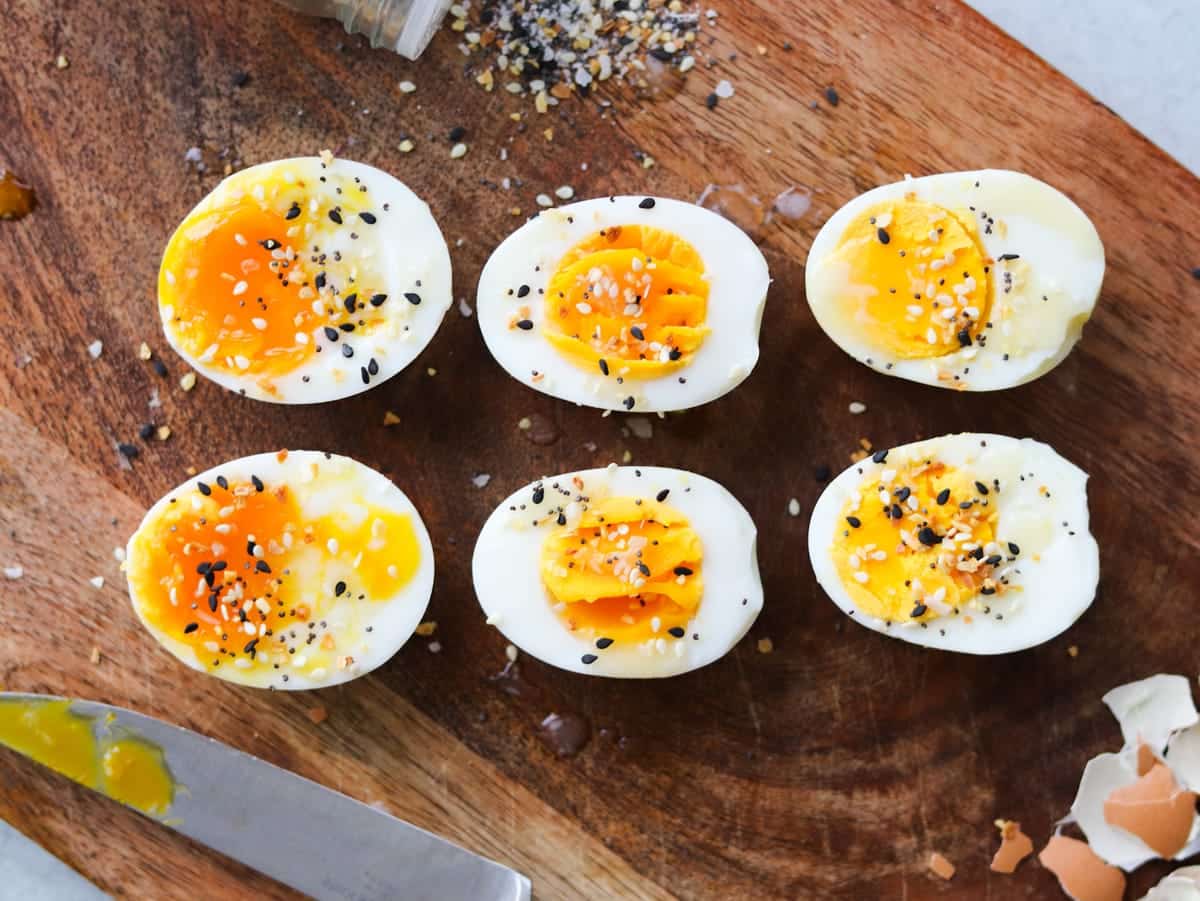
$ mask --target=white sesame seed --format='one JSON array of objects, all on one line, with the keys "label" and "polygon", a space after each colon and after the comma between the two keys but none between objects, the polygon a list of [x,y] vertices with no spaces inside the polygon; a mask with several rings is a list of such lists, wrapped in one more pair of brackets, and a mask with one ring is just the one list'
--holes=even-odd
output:
[{"label": "white sesame seed", "polygon": [[416,91],[416,86],[413,82],[405,80],[399,83],[399,90],[403,93],[412,93]]},{"label": "white sesame seed", "polygon": [[791,498],[788,503],[788,514],[793,517],[799,517],[801,510],[799,501],[795,498]]},{"label": "white sesame seed", "polygon": [[574,190],[571,186],[563,185],[555,190],[555,194],[559,199],[566,200],[570,200],[574,195]]},{"label": "white sesame seed", "polygon": [[865,571],[859,570],[854,573],[854,577],[860,584],[864,584],[868,582],[869,578],[868,574]]},{"label": "white sesame seed", "polygon": [[450,159],[459,159],[466,155],[468,148],[466,144],[460,142],[456,144],[451,148],[450,155]]},{"label": "white sesame seed", "polygon": [[99,340],[95,340],[88,345],[87,350],[89,355],[92,359],[96,359],[101,356],[103,349],[103,343]]},{"label": "white sesame seed", "polygon": [[259,317],[255,317],[251,320],[253,325],[256,329],[261,331],[266,329],[268,324],[266,319]]},{"label": "white sesame seed", "polygon": [[233,296],[239,296],[248,290],[248,284],[244,279],[236,283],[233,289]]},{"label": "white sesame seed", "polygon": [[850,413],[857,415],[865,413],[867,408],[865,404],[861,402],[855,401],[850,403],[848,408]]}]

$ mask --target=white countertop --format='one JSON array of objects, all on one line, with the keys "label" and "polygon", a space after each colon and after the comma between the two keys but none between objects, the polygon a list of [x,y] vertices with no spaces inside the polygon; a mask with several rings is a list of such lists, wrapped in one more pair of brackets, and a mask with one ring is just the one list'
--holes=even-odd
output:
[{"label": "white countertop", "polygon": [[1196,0],[1053,0],[965,0],[970,4],[1092,94],[1193,172],[1200,175],[1200,63],[1196,60],[1200,42],[1200,2]]}]

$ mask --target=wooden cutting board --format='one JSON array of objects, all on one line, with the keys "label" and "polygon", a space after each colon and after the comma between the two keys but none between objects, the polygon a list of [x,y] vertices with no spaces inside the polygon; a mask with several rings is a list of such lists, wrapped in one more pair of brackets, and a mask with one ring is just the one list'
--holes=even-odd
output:
[{"label": "wooden cutting board", "polygon": [[[109,701],[180,723],[395,813],[529,873],[539,898],[1057,898],[1053,877],[1031,861],[1014,877],[988,873],[997,817],[1019,819],[1039,844],[1070,802],[1085,759],[1120,742],[1099,696],[1115,684],[1161,671],[1196,674],[1193,620],[1200,570],[1194,512],[1200,380],[1197,333],[1200,183],[1109,111],[955,0],[714,3],[722,14],[681,93],[649,102],[620,97],[611,111],[577,101],[538,117],[529,102],[476,87],[449,32],[416,65],[262,1],[11,2],[0,33],[0,159],[35,186],[41,206],[25,221],[0,223],[0,564],[23,566],[24,579],[0,582],[0,685]],[[800,221],[776,222],[761,235],[773,276],[758,371],[734,393],[704,408],[655,422],[652,440],[628,437],[621,422],[531,392],[507,378],[486,352],[475,321],[452,312],[418,363],[373,392],[331,406],[279,408],[238,398],[203,380],[188,394],[177,385],[185,369],[160,336],[153,295],[159,255],[174,224],[218,180],[222,152],[247,164],[328,148],[394,172],[429,201],[452,246],[457,295],[470,299],[487,253],[534,208],[534,195],[569,183],[581,197],[628,190],[694,199],[709,182],[738,183],[766,199],[792,185],[812,190],[812,208]],[[114,555],[152,501],[184,478],[186,468],[283,446],[344,452],[389,474],[416,502],[434,539],[439,574],[428,617],[438,623],[435,641],[416,637],[383,670],[347,686],[301,696],[240,689],[182,668],[136,625]],[[820,491],[814,467],[842,467],[862,436],[881,447],[961,429],[1039,437],[1091,472],[1092,524],[1103,554],[1101,595],[1079,624],[1044,647],[992,660],[934,652],[891,640],[850,623],[817,589],[804,549],[808,511]],[[819,331],[802,296],[803,257],[820,223],[850,196],[899,176],[989,166],[1022,169],[1067,191],[1095,220],[1109,253],[1104,293],[1082,343],[1060,368],[1029,386],[991,395],[956,394],[883,377],[853,362]],[[493,505],[530,477],[619,460],[627,450],[635,461],[693,469],[727,484],[756,518],[767,604],[748,639],[716,665],[657,683],[588,679],[524,660],[518,695],[491,680],[505,662],[505,640],[483,622],[468,577],[474,536]],[[285,889],[8,753],[0,753],[0,814],[112,894],[132,898],[290,898]],[[536,736],[540,720],[570,710],[589,721],[593,738],[577,757],[558,759]],[[535,445],[516,424],[539,416],[558,438]],[[935,849],[959,866],[950,884],[925,869]],[[466,126],[469,155],[451,162],[446,132]],[[710,111],[703,98],[725,77],[737,92]],[[142,340],[167,364],[166,379],[135,355]],[[170,425],[166,443],[138,441],[144,422]],[[120,467],[115,442],[142,447],[131,469]],[[199,145],[210,170],[198,175],[183,155]],[[1162,873],[1151,866],[1131,880],[1138,894]]]}]

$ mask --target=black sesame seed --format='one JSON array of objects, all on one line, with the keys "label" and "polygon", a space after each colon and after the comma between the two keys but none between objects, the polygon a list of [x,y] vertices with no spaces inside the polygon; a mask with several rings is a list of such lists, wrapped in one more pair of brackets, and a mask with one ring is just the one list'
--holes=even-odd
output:
[{"label": "black sesame seed", "polygon": [[336,342],[339,337],[339,332],[334,328],[330,326],[326,326],[323,330],[326,338],[332,342]]},{"label": "black sesame seed", "polygon": [[1013,253],[1004,253],[999,256],[998,260],[1002,261],[1006,261],[1015,260],[1020,258],[1019,254]]},{"label": "black sesame seed", "polygon": [[533,489],[532,496],[532,502],[536,505],[543,503],[545,495],[544,488],[542,485],[538,485]]},{"label": "black sesame seed", "polygon": [[201,482],[197,482],[197,488],[203,496],[210,496],[212,492],[211,488],[208,484]]},{"label": "black sesame seed", "polygon": [[351,322],[339,324],[339,329],[344,332],[348,333],[352,333],[356,328],[355,324]]},{"label": "black sesame seed", "polygon": [[959,331],[956,336],[961,347],[969,347],[972,343],[972,339],[968,328],[964,328]]},{"label": "black sesame seed", "polygon": [[607,361],[602,358],[598,360],[598,365],[601,372],[604,376],[609,376],[609,367]]},{"label": "black sesame seed", "polygon": [[345,581],[338,581],[335,585],[334,590],[335,596],[341,596],[345,591],[347,587]]},{"label": "black sesame seed", "polygon": [[709,93],[705,99],[705,105],[710,110],[714,109],[718,105],[719,99],[718,95],[715,93]]},{"label": "black sesame seed", "polygon": [[640,341],[645,340],[645,335],[641,328],[635,326],[630,328],[630,333],[635,339]]},{"label": "black sesame seed", "polygon": [[922,603],[917,603],[912,610],[910,616],[912,618],[918,618],[927,612],[927,606]]},{"label": "black sesame seed", "polygon": [[261,573],[270,574],[272,570],[265,560],[257,560],[255,567],[256,571]]},{"label": "black sesame seed", "polygon": [[598,659],[597,655],[591,653],[582,655],[581,660],[583,664],[588,665],[592,664]]},{"label": "black sesame seed", "polygon": [[890,508],[890,517],[895,520],[899,520],[903,518],[903,509],[897,504],[892,504]]},{"label": "black sesame seed", "polygon": [[319,272],[315,278],[315,285],[318,290],[322,290],[325,288],[327,281],[326,272]]},{"label": "black sesame seed", "polygon": [[669,489],[663,489],[656,495],[656,499],[659,503],[665,501],[669,494]]},{"label": "black sesame seed", "polygon": [[693,570],[686,566],[681,565],[674,568],[673,573],[678,576],[689,576],[693,574]]},{"label": "black sesame seed", "polygon": [[635,398],[631,396],[625,398],[623,402],[623,406],[628,410],[632,410],[635,404]]},{"label": "black sesame seed", "polygon": [[[285,218],[288,220],[294,219],[300,215],[301,211],[299,204],[294,201],[291,206],[285,214]],[[278,249],[278,242],[273,242],[276,247],[268,247],[266,246],[268,242],[264,242],[264,247],[269,250]]]},{"label": "black sesame seed", "polygon": [[526,297],[530,292],[530,286],[526,284],[519,285],[517,292],[517,297],[522,298]]},{"label": "black sesame seed", "polygon": [[860,518],[853,516],[847,516],[846,519],[847,522],[851,527],[856,529],[861,527],[862,524]]},{"label": "black sesame seed", "polygon": [[836,107],[840,101],[840,97],[834,87],[831,86],[826,88],[825,93],[825,97],[830,105]]},{"label": "black sesame seed", "polygon": [[351,293],[344,298],[343,305],[348,313],[352,314],[356,311],[357,293]]},{"label": "black sesame seed", "polygon": [[887,450],[875,452],[872,456],[872,462],[879,464],[885,463],[888,454]]},{"label": "black sesame seed", "polygon": [[406,292],[404,296],[410,303],[414,305],[418,305],[421,303],[421,299],[420,295],[414,292]]},{"label": "black sesame seed", "polygon": [[377,307],[381,306],[387,299],[387,295],[382,293],[376,293],[370,299],[371,306]]},{"label": "black sesame seed", "polygon": [[361,380],[364,385],[370,385],[370,375],[366,367],[360,367],[360,376]]},{"label": "black sesame seed", "polygon": [[140,452],[136,446],[128,443],[118,443],[118,450],[122,456],[128,459],[136,458]]},{"label": "black sesame seed", "polygon": [[337,208],[334,208],[328,211],[328,217],[336,224],[343,224],[342,216]]},{"label": "black sesame seed", "polygon": [[342,344],[342,353],[344,357],[349,358],[353,357],[354,352],[352,347],[348,344]]},{"label": "black sesame seed", "polygon": [[256,491],[260,492],[264,490],[264,484],[261,479],[254,475],[252,475],[251,478],[252,483],[256,490]]},{"label": "black sesame seed", "polygon": [[375,224],[377,220],[375,215],[369,212],[363,212],[359,214],[359,219],[365,223],[371,225]]},{"label": "black sesame seed", "polygon": [[673,627],[668,630],[668,634],[676,638],[683,638],[685,635],[685,630],[681,627]]},{"label": "black sesame seed", "polygon": [[1012,542],[1008,542],[1007,546],[1010,553],[1014,556],[1020,555],[1020,549],[1017,544]]},{"label": "black sesame seed", "polygon": [[648,566],[643,562],[639,561],[637,564],[638,569],[644,577],[648,578],[651,576],[651,572]]},{"label": "black sesame seed", "polygon": [[890,234],[883,228],[877,228],[877,238],[881,244],[886,245],[890,242]]},{"label": "black sesame seed", "polygon": [[984,495],[989,495],[989,490],[987,486],[981,482],[977,481],[975,483],[975,487],[979,494]]},{"label": "black sesame seed", "polygon": [[531,320],[527,319],[522,319],[516,323],[517,327],[522,330],[526,330],[527,331],[532,329],[534,324]]},{"label": "black sesame seed", "polygon": [[375,358],[371,358],[366,368],[371,377],[377,375],[379,371],[379,364]]},{"label": "black sesame seed", "polygon": [[926,546],[933,546],[942,543],[942,537],[936,534],[932,528],[926,526],[921,528],[918,532],[917,536],[920,543]]},{"label": "black sesame seed", "polygon": [[911,495],[911,488],[904,486],[896,491],[895,495],[898,501],[902,503],[906,501]]},{"label": "black sesame seed", "polygon": [[184,628],[184,634],[190,634],[198,630],[199,627],[198,623],[192,622],[187,624]]},{"label": "black sesame seed", "polygon": [[448,136],[449,141],[453,143],[458,143],[466,136],[466,129],[462,126],[455,126],[449,131]]},{"label": "black sesame seed", "polygon": [[595,644],[597,648],[602,650],[611,646],[614,641],[612,638],[602,637],[596,640]]},{"label": "black sesame seed", "polygon": [[827,465],[819,465],[814,470],[814,478],[819,482],[826,482],[832,477],[831,468]]},{"label": "black sesame seed", "polygon": [[152,359],[152,365],[157,375],[161,377],[166,377],[168,373],[167,368],[163,362],[157,358]]},{"label": "black sesame seed", "polygon": [[656,203],[655,199],[647,197],[640,201],[638,205],[640,209],[651,209],[655,207]]},{"label": "black sesame seed", "polygon": [[941,491],[937,496],[936,501],[938,505],[944,505],[949,501],[950,495],[950,489],[946,488]]},{"label": "black sesame seed", "polygon": [[139,437],[144,440],[150,439],[155,434],[155,426],[151,423],[143,424],[139,429]]}]

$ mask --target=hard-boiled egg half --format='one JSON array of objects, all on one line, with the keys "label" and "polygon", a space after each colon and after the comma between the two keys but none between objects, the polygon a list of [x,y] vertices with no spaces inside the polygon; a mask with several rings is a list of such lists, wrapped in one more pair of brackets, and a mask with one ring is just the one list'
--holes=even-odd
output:
[{"label": "hard-boiled egg half", "polygon": [[1085,473],[1040,442],[998,435],[965,433],[935,438],[883,451],[852,465],[829,484],[813,511],[809,532],[809,552],[818,582],[840,609],[868,627],[916,644],[977,654],[1001,653],[1039,645],[1065,630],[1090,606],[1100,574],[1097,544],[1089,532]]},{"label": "hard-boiled egg half", "polygon": [[403,645],[420,622],[432,590],[434,566],[431,542],[419,515],[406,496],[383,475],[351,459],[313,451],[279,451],[232,460],[186,481],[154,505],[128,543],[126,573],[135,612],[157,641],[188,666],[239,684],[280,689],[309,689],[338,684],[364,674],[384,663]]},{"label": "hard-boiled egg half", "polygon": [[844,351],[877,370],[916,382],[962,390],[992,390],[1015,386],[1044,374],[1064,359],[1077,340],[1095,305],[1105,268],[1104,251],[1095,228],[1079,207],[1057,190],[1029,176],[1012,171],[984,170],[933,175],[878,187],[848,202],[827,221],[813,242],[806,268],[806,295],[819,324]]},{"label": "hard-boiled egg half", "polygon": [[699,405],[721,396],[744,380],[757,362],[759,328],[769,282],[767,264],[753,241],[732,223],[698,205],[656,197],[616,196],[579,202],[543,212],[510,235],[490,257],[480,277],[477,307],[482,334],[494,358],[517,380],[540,391],[574,403],[611,410],[672,411]]},{"label": "hard-boiled egg half", "polygon": [[756,556],[756,529],[746,510],[718,483],[686,471],[665,468],[612,466],[542,478],[511,495],[490,516],[479,535],[473,558],[474,589],[489,620],[518,648],[551,665],[576,672],[615,677],[663,677],[694,670],[723,656],[747,632],[762,607],[763,597]]},{"label": "hard-boiled egg half", "polygon": [[188,214],[169,241],[161,265],[158,288],[160,317],[169,343],[200,373],[227,388],[256,399],[282,403],[311,403],[333,400],[362,392],[399,372],[430,342],[451,302],[451,267],[446,244],[426,204],[395,178],[371,166],[325,155],[290,159],[257,165],[228,176]]}]

